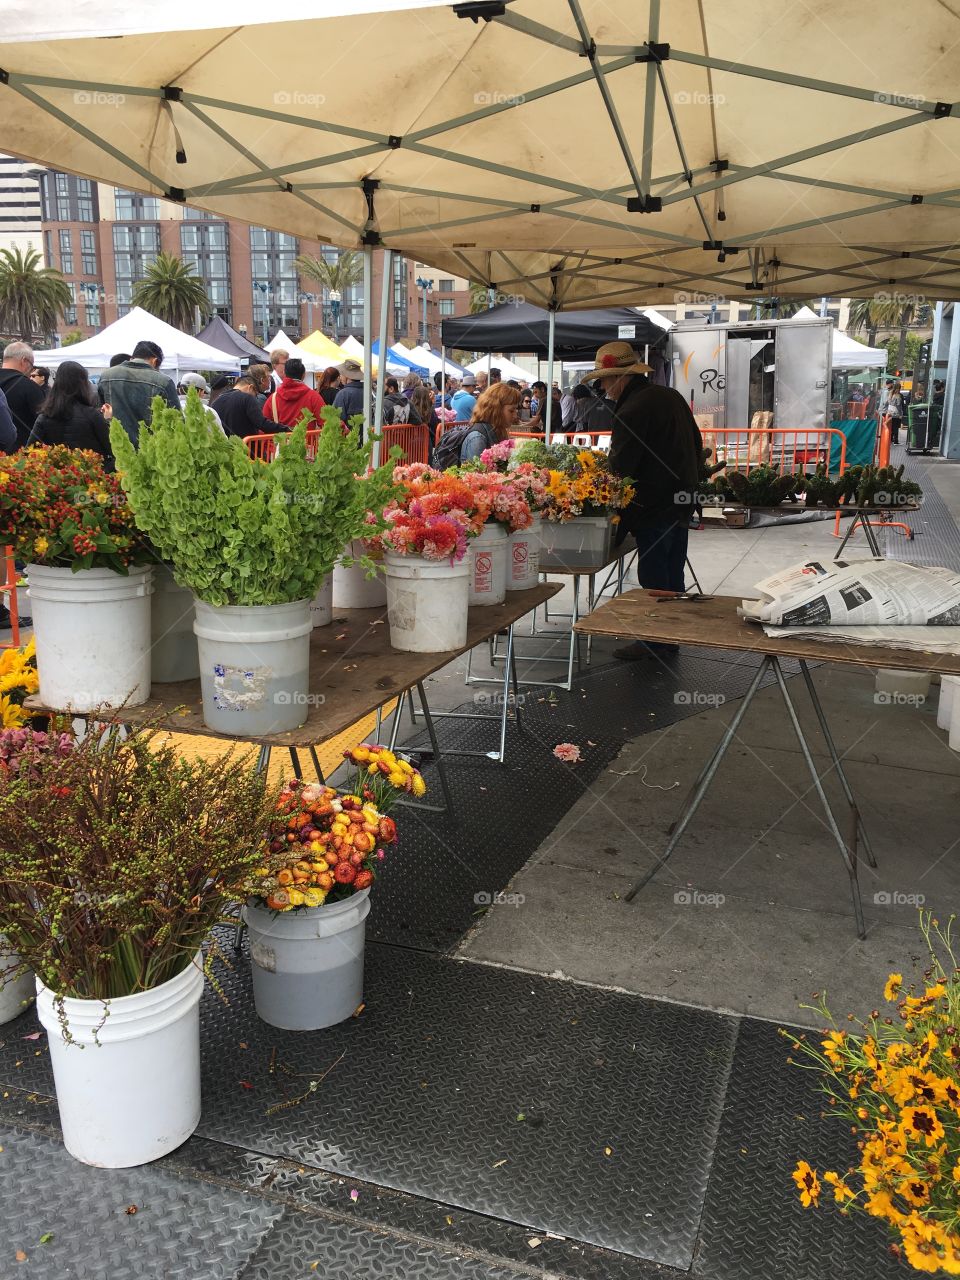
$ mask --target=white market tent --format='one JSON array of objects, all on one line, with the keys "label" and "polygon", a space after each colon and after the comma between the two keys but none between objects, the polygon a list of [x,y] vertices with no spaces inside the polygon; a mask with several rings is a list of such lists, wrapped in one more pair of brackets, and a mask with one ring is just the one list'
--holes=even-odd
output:
[{"label": "white market tent", "polygon": [[[126,9],[112,0],[6,0],[0,54],[4,147],[18,156],[296,234],[356,248],[381,245],[543,305],[568,307],[667,301],[677,296],[866,296],[893,288],[943,299],[960,298],[960,120],[954,60],[943,53],[960,39],[960,17],[940,0],[876,0],[865,23],[862,5],[782,6],[747,0],[480,0],[461,6],[434,0],[304,0],[288,21],[250,0],[169,0],[164,5]],[[444,74],[414,74],[398,54],[413,36],[418,47],[437,51]],[[363,73],[348,56],[326,58],[318,87],[315,50],[363,49]]]},{"label": "white market tent", "polygon": [[407,354],[409,359],[418,365],[428,370],[431,377],[442,370],[449,376],[462,377],[465,369],[449,359],[438,356],[428,347],[421,344],[411,349]]},{"label": "white market tent", "polygon": [[164,356],[161,368],[175,376],[181,371],[213,370],[238,372],[241,366],[239,359],[184,333],[139,307],[133,307],[128,313],[93,336],[75,344],[45,351],[36,351],[34,358],[37,365],[54,369],[65,361],[76,361],[89,370],[105,369],[113,355],[123,352],[131,353],[138,342],[148,340],[159,344]]},{"label": "white market tent", "polygon": [[519,381],[530,381],[534,376],[531,372],[514,363],[505,357],[494,355],[486,355],[464,367],[472,373],[488,372],[491,367],[499,368],[501,372],[501,380],[506,381],[513,379]]},{"label": "white market tent", "polygon": [[306,371],[312,375],[327,368],[328,361],[307,350],[287,336],[280,328],[264,349],[271,354],[275,350],[286,350],[289,355],[298,357],[303,361]]},{"label": "white market tent", "polygon": [[[882,348],[872,348],[854,339],[843,331],[835,328],[832,335],[832,369],[837,370],[859,370],[871,368],[885,368],[888,360],[888,352]],[[801,307],[790,319],[796,321],[816,319],[816,314],[809,307]]]}]

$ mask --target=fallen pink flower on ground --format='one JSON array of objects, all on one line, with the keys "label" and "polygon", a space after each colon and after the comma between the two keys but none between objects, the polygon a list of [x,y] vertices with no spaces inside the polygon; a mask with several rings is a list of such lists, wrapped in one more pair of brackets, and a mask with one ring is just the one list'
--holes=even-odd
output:
[{"label": "fallen pink flower on ground", "polygon": [[580,749],[576,744],[568,743],[561,743],[554,747],[553,753],[556,758],[567,763],[575,763],[581,761],[581,753]]}]

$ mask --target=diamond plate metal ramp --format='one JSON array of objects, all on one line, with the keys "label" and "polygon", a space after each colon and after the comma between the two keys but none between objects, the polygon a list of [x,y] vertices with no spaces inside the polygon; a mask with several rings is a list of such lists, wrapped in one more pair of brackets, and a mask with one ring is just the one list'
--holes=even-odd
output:
[{"label": "diamond plate metal ramp", "polygon": [[820,1117],[826,1099],[816,1090],[813,1074],[788,1063],[789,1044],[772,1024],[746,1019],[741,1023],[725,1109],[707,1195],[694,1273],[712,1280],[831,1280],[854,1276],[858,1280],[903,1280],[906,1271],[887,1253],[888,1238],[882,1224],[857,1212],[843,1219],[827,1194],[820,1210],[803,1210],[790,1175],[801,1157],[819,1169],[845,1170],[857,1157],[855,1143],[842,1121]]},{"label": "diamond plate metal ramp", "polygon": [[[475,922],[483,898],[504,889],[559,822],[630,739],[700,712],[701,706],[674,701],[678,691],[694,689],[732,699],[742,696],[755,673],[755,664],[685,654],[671,663],[622,664],[586,674],[570,692],[526,689],[521,728],[510,725],[505,766],[473,757],[447,756],[447,767],[459,820],[458,826],[435,814],[418,814],[411,807],[401,810],[401,843],[380,874],[368,925],[371,938],[427,950],[450,950]],[[494,745],[495,733],[491,724],[443,719],[437,721],[441,748],[483,751]],[[554,759],[553,747],[566,740],[580,745],[584,759],[574,767]],[[426,768],[433,799],[439,790],[435,770]],[[458,710],[475,710],[473,703],[464,703]],[[407,740],[422,745],[421,733]]]},{"label": "diamond plate metal ramp", "polygon": [[[81,1164],[68,1155],[57,1138],[6,1126],[0,1124],[0,1277],[28,1280],[202,1280],[234,1280],[283,1211],[280,1206],[219,1187],[180,1178],[162,1163],[126,1170],[100,1170]],[[136,1215],[125,1212],[130,1204],[139,1207]],[[42,1235],[50,1235],[48,1243],[39,1243]]]},{"label": "diamond plate metal ramp", "polygon": [[[735,1021],[715,1014],[454,961],[398,948],[370,946],[363,1016],[321,1033],[282,1033],[262,1024],[253,1013],[247,964],[243,960],[227,984],[229,1008],[210,995],[203,1005],[204,1105],[201,1133],[208,1138],[275,1155],[585,1242],[686,1269],[691,1260],[736,1031]],[[299,1092],[344,1054],[343,1059],[308,1100],[270,1117],[268,1107]]]}]

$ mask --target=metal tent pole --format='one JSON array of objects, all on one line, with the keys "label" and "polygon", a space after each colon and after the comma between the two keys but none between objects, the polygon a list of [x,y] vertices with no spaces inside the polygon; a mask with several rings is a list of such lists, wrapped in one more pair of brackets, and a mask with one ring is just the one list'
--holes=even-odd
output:
[{"label": "metal tent pole", "polygon": [[546,414],[544,420],[544,443],[549,446],[551,436],[553,398],[552,393],[554,358],[555,330],[555,309],[551,307],[548,313],[548,342],[546,392]]},{"label": "metal tent pole", "polygon": [[[386,374],[386,361],[389,308],[392,301],[393,289],[393,249],[384,250],[379,333],[379,373],[377,384],[374,420],[374,430],[378,437],[382,430],[384,385]],[[371,461],[374,467],[380,466],[381,442],[378,438],[374,443]]]},{"label": "metal tent pole", "polygon": [[372,397],[372,290],[373,268],[373,250],[371,245],[365,245],[363,251],[363,287],[364,291],[363,314],[363,334],[364,356],[363,383],[363,417],[369,431],[370,427],[369,413]]}]

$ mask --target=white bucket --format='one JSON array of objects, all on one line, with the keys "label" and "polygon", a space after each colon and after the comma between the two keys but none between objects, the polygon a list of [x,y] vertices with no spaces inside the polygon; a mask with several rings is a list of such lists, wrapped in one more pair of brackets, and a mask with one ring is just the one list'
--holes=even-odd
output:
[{"label": "white bucket", "polygon": [[960,685],[960,678],[947,675],[942,675],[937,717],[937,725],[942,729],[950,731],[952,712],[956,699],[956,693]]},{"label": "white bucket", "polygon": [[101,708],[142,705],[149,697],[151,678],[151,617],[152,567],[131,568],[127,576],[105,569],[71,570],[30,564],[26,568],[36,644],[40,700],[54,710],[85,712]]},{"label": "white bucket", "polygon": [[194,1132],[200,1117],[199,1002],[203,985],[200,955],[172,980],[150,990],[105,1001],[64,997],[63,1008],[69,1033],[76,1043],[65,1042],[55,995],[37,980],[37,1014],[47,1033],[65,1148],[78,1160],[97,1167],[124,1168],[153,1161],[178,1147]]},{"label": "white bucket", "polygon": [[400,556],[386,552],[384,559],[391,646],[402,651],[433,653],[461,649],[466,645],[469,584],[472,566],[468,554],[460,561],[452,564],[447,560],[435,561],[416,556]]},{"label": "white bucket", "polygon": [[0,1026],[13,1020],[28,1008],[35,998],[35,977],[31,971],[27,970],[15,977],[3,978],[6,972],[14,973],[19,960],[18,954],[7,948],[7,939],[0,933]]},{"label": "white bucket", "polygon": [[949,746],[952,750],[960,752],[960,686],[956,686],[951,706],[951,718],[948,741]]},{"label": "white bucket", "polygon": [[[333,595],[334,609],[344,609],[385,607],[387,598],[385,581],[381,572],[376,577],[367,578],[365,569],[358,564],[350,568],[337,564],[333,571]],[[370,554],[366,544],[360,540],[354,540],[346,550],[346,556],[357,558],[364,554]]]},{"label": "white bucket", "polygon": [[930,673],[924,672],[879,668],[875,678],[875,691],[878,696],[877,702],[889,701],[894,702],[908,699],[913,706],[925,702],[929,694],[931,677]]},{"label": "white bucket", "polygon": [[312,627],[316,628],[326,626],[332,622],[333,612],[333,581],[332,574],[328,574],[323,580],[317,593],[310,605],[310,612]]},{"label": "white bucket", "polygon": [[266,606],[232,606],[212,607],[197,598],[194,628],[199,641],[200,675],[204,722],[215,731],[245,737],[256,737],[293,730],[305,723],[308,714],[310,636],[312,629],[309,600]]},{"label": "white bucket", "polygon": [[506,529],[497,522],[489,521],[484,526],[480,534],[469,541],[466,558],[470,565],[470,578],[468,602],[470,606],[499,604],[504,602],[507,588],[508,536]]},{"label": "white bucket", "polygon": [[586,558],[599,562],[606,559],[612,546],[613,526],[611,518],[607,516],[599,517],[580,516],[564,522],[544,520],[541,527],[541,564],[551,560],[565,564],[569,557]]},{"label": "white bucket", "polygon": [[350,1018],[362,1002],[365,930],[365,921],[370,909],[369,889],[364,889],[337,903],[276,913],[249,901],[243,912],[249,929],[255,1008],[259,1017],[269,1024],[283,1029],[308,1031],[331,1026]]},{"label": "white bucket", "polygon": [[519,591],[528,590],[538,586],[541,537],[540,528],[542,521],[540,515],[535,515],[532,524],[529,528],[511,533],[508,537],[507,572],[507,591]]},{"label": "white bucket", "polygon": [[199,662],[197,640],[193,627],[195,618],[194,597],[190,590],[179,585],[167,564],[159,563],[154,566],[153,580],[154,592],[151,604],[151,652],[152,680],[157,683],[170,683],[199,678]]}]

